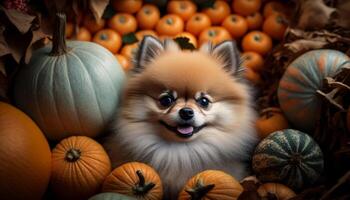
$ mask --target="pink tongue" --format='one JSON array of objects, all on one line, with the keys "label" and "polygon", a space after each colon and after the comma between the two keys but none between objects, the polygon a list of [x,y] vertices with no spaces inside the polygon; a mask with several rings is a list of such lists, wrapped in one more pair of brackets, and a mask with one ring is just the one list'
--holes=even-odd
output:
[{"label": "pink tongue", "polygon": [[182,134],[187,134],[185,135],[190,134],[194,131],[192,130],[194,130],[192,126],[187,126],[189,127],[177,127],[177,131],[181,133]]}]

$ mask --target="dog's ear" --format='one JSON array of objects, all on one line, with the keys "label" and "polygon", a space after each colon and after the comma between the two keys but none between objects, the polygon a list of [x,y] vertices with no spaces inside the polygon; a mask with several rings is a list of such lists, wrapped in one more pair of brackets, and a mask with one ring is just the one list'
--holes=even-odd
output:
[{"label": "dog's ear", "polygon": [[243,71],[243,67],[240,66],[240,54],[235,42],[233,41],[225,41],[215,46],[209,43],[205,44],[201,46],[200,51],[206,52],[207,53],[211,55],[222,63],[224,69],[228,72],[232,74],[232,75],[239,76],[241,75]]},{"label": "dog's ear", "polygon": [[164,51],[164,47],[162,43],[157,39],[152,36],[145,36],[141,42],[138,49],[133,61],[134,62],[134,66],[133,70],[136,72],[141,72],[149,62],[150,62],[163,51]]}]

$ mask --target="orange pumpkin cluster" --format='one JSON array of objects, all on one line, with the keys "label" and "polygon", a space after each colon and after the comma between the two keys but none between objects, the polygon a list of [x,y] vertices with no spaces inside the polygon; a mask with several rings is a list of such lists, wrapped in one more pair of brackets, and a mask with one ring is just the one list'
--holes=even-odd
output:
[{"label": "orange pumpkin cluster", "polygon": [[287,26],[285,16],[283,13],[286,9],[284,5],[278,1],[270,1],[263,5],[261,0],[236,0],[231,2],[222,0],[216,0],[212,6],[201,9],[193,1],[183,0],[172,0],[167,3],[166,8],[166,12],[163,16],[156,5],[144,3],[142,0],[132,0],[124,1],[114,0],[110,2],[116,13],[111,19],[101,19],[97,21],[92,16],[86,16],[83,20],[78,32],[73,37],[73,24],[67,23],[66,33],[67,37],[78,40],[93,41],[103,46],[115,54],[118,60],[125,70],[129,70],[131,66],[131,58],[138,46],[138,42],[131,44],[123,44],[122,37],[127,34],[134,33],[139,42],[146,35],[151,35],[160,39],[182,37],[186,37],[193,46],[197,47],[208,41],[217,44],[226,40],[235,40],[240,46],[244,53],[242,54],[243,63],[247,68],[246,77],[256,85],[261,81],[259,73],[263,68],[263,56],[270,52],[273,46],[273,40],[278,41],[282,39]]}]

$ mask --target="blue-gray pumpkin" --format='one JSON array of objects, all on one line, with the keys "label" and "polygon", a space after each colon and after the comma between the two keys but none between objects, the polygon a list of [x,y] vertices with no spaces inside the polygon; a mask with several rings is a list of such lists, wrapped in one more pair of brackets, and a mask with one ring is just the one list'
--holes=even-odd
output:
[{"label": "blue-gray pumpkin", "polygon": [[39,126],[50,140],[58,140],[73,135],[83,135],[91,137],[95,137],[100,134],[116,112],[125,75],[120,65],[117,61],[113,54],[101,46],[90,42],[72,41],[66,42],[64,36],[65,16],[61,14],[57,18],[57,25],[53,38],[53,44],[41,48],[34,52],[29,64],[21,69],[16,77],[14,84],[14,96],[15,104],[32,118]]},{"label": "blue-gray pumpkin", "polygon": [[313,132],[316,126],[316,122],[317,118],[320,114],[321,102],[320,96],[317,94],[317,90],[321,90],[323,86],[324,78],[329,77],[334,77],[341,69],[347,65],[349,66],[350,59],[347,55],[339,51],[327,49],[322,49],[320,50],[313,50],[303,54],[297,58],[289,65],[280,81],[278,91],[278,97],[281,108],[289,121],[297,128],[302,131]]},{"label": "blue-gray pumpkin", "polygon": [[296,190],[303,188],[305,186],[309,186],[315,183],[321,177],[324,167],[324,163],[322,151],[316,142],[308,135],[302,132],[292,129],[284,129],[286,130],[277,131],[271,134],[259,143],[255,150],[252,161],[253,168],[259,180],[263,182],[280,182]]}]

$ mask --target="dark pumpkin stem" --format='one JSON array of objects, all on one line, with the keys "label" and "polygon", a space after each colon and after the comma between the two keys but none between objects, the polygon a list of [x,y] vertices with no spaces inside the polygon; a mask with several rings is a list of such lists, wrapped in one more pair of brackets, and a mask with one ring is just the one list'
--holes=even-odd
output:
[{"label": "dark pumpkin stem", "polygon": [[185,190],[191,197],[191,200],[200,200],[211,190],[215,187],[215,184],[204,185],[200,182],[198,182],[195,188],[193,188]]},{"label": "dark pumpkin stem", "polygon": [[51,56],[59,56],[66,53],[67,51],[67,49],[65,37],[66,19],[66,17],[64,13],[59,12],[59,13],[56,14],[55,22],[55,26],[53,34],[53,44],[52,49],[50,53]]},{"label": "dark pumpkin stem", "polygon": [[141,170],[137,170],[136,173],[139,179],[139,181],[132,189],[134,194],[138,196],[141,195],[141,196],[147,194],[155,185],[154,183],[150,182],[151,183],[146,183],[143,175]]},{"label": "dark pumpkin stem", "polygon": [[71,148],[73,149],[68,150],[65,156],[65,160],[67,160],[69,162],[74,162],[78,160],[79,160],[79,159],[81,155],[81,151],[77,149]]}]

